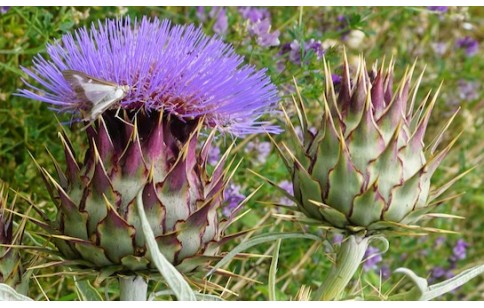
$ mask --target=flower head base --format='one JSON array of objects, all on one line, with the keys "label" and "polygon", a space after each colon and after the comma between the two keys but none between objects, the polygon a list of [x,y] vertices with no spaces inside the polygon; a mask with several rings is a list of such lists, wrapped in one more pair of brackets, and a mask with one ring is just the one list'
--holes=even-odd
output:
[{"label": "flower head base", "polygon": [[443,133],[425,150],[423,139],[431,111],[436,101],[438,90],[430,100],[430,93],[417,106],[416,95],[422,74],[415,84],[411,84],[413,68],[407,69],[395,93],[393,89],[393,64],[385,71],[384,66],[367,71],[364,60],[360,59],[356,76],[353,80],[349,73],[349,66],[345,58],[344,69],[339,94],[335,95],[334,84],[329,66],[325,63],[326,90],[323,96],[324,106],[317,133],[312,132],[302,102],[298,100],[296,106],[298,117],[303,133],[303,141],[297,136],[297,132],[286,113],[287,126],[291,135],[292,147],[278,148],[292,177],[297,210],[318,224],[352,233],[362,231],[372,233],[384,229],[419,228],[413,224],[437,206],[428,204],[446,190],[459,176],[440,189],[430,190],[430,178],[450,149],[455,140],[440,152],[435,152]]},{"label": "flower head base", "polygon": [[[188,272],[207,262],[207,258],[217,253],[219,245],[225,241],[224,231],[234,217],[219,220],[218,210],[223,202],[223,191],[228,182],[227,171],[223,166],[229,152],[224,154],[210,177],[205,170],[214,131],[199,149],[197,145],[202,121],[185,123],[178,120],[164,118],[162,112],[153,111],[150,115],[138,112],[134,125],[128,125],[122,120],[114,116],[115,111],[107,111],[96,124],[87,128],[90,144],[82,163],[77,157],[64,131],[60,135],[66,158],[66,169],[57,168],[57,180],[43,168],[39,168],[58,212],[54,221],[48,220],[42,225],[54,239],[54,243],[64,258],[85,267],[98,269],[112,266],[117,272],[134,271],[151,271],[155,267],[147,250],[137,209],[137,195],[141,192],[144,209],[160,249],[166,258],[182,272]],[[54,166],[60,165],[53,157]],[[156,115],[158,120],[152,121]]]},{"label": "flower head base", "polygon": [[142,108],[148,112],[161,110],[183,120],[204,118],[204,125],[211,127],[221,127],[237,136],[261,131],[278,132],[278,128],[258,120],[277,103],[276,89],[263,70],[257,71],[252,66],[242,65],[243,57],[236,54],[231,46],[216,38],[211,38],[203,34],[202,30],[192,26],[172,26],[170,21],[144,18],[140,21],[125,18],[100,22],[97,29],[93,24],[90,29],[82,28],[71,34],[64,35],[61,40],[47,46],[48,60],[39,55],[34,58],[34,66],[32,70],[23,67],[25,72],[44,88],[40,89],[25,81],[30,89],[20,90],[20,95],[52,104],[53,109],[68,112],[79,112],[80,98],[63,75],[63,71],[70,70],[79,71],[95,78],[129,88],[125,96],[110,108],[114,109],[120,107],[126,110],[136,110]]}]

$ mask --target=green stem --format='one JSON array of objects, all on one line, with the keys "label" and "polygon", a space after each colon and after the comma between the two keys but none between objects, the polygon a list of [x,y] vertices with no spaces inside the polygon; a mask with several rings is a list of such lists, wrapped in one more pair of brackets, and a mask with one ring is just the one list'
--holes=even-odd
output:
[{"label": "green stem", "polygon": [[126,277],[119,277],[120,289],[120,301],[147,301],[147,293],[148,285],[146,281],[140,276],[130,276]]},{"label": "green stem", "polygon": [[337,255],[336,260],[330,272],[317,291],[316,290],[315,298],[321,300],[331,300],[338,299],[348,283],[358,268],[363,258],[369,243],[370,238],[358,235],[351,235],[345,239],[342,244],[340,250]]}]

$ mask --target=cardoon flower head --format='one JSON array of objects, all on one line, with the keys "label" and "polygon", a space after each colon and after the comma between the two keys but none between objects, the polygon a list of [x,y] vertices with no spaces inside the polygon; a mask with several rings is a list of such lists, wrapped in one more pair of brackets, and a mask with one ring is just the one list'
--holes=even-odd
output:
[{"label": "cardoon flower head", "polygon": [[464,49],[467,56],[472,56],[478,53],[478,41],[468,36],[465,37],[457,40],[455,45],[459,48]]},{"label": "cardoon flower head", "polygon": [[[139,210],[143,208],[161,253],[182,272],[190,272],[207,263],[207,258],[216,255],[220,246],[226,239],[224,232],[234,217],[235,209],[229,208],[230,218],[220,221],[218,211],[224,203],[223,193],[230,180],[224,165],[227,155],[222,156],[210,176],[206,169],[211,146],[217,129],[237,135],[266,131],[273,132],[279,130],[258,119],[277,102],[276,90],[264,72],[242,64],[243,58],[234,53],[233,48],[216,38],[209,37],[193,26],[172,26],[170,21],[144,18],[140,21],[125,18],[99,22],[98,27],[84,28],[63,36],[61,40],[47,46],[48,60],[39,55],[34,58],[33,68],[23,70],[41,86],[39,88],[25,81],[30,89],[20,91],[20,95],[49,103],[54,109],[66,112],[84,114],[96,108],[99,116],[89,118],[90,122],[86,129],[89,144],[83,159],[79,159],[65,132],[59,133],[64,149],[66,168],[54,160],[57,173],[56,178],[38,166],[58,213],[53,221],[48,220],[43,225],[54,238],[57,254],[79,267],[99,270],[107,267],[114,268],[113,274],[155,270],[155,266],[146,244]],[[210,127],[211,131],[202,145],[199,138],[203,127]],[[112,91],[99,99],[95,99],[106,85]],[[107,101],[107,108],[98,108]]]},{"label": "cardoon flower head", "polygon": [[191,25],[185,26],[172,25],[168,20],[163,20],[143,18],[141,21],[125,18],[100,22],[97,29],[93,23],[90,29],[82,28],[71,34],[64,35],[61,39],[47,46],[47,53],[51,59],[46,59],[40,55],[35,56],[33,69],[22,68],[26,73],[43,87],[39,88],[26,81],[27,86],[31,89],[19,91],[22,96],[49,103],[53,109],[68,112],[78,112],[88,108],[61,73],[67,70],[79,71],[98,79],[129,87],[128,94],[110,109],[116,109],[119,105],[122,109],[135,111],[141,108],[147,111],[161,110],[184,121],[203,118],[206,126],[218,128],[236,135],[241,135],[263,131],[278,132],[277,128],[259,120],[263,113],[275,106],[277,99],[276,89],[263,70],[257,71],[253,67],[243,64],[243,57],[236,54],[231,46],[216,38],[212,38],[203,34],[202,30]]}]

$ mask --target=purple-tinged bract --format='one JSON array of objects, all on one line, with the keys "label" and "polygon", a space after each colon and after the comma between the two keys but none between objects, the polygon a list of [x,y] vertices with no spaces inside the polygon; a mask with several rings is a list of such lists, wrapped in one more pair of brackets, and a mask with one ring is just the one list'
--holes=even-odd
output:
[{"label": "purple-tinged bract", "polygon": [[34,58],[33,69],[22,69],[41,86],[37,87],[25,80],[29,89],[20,90],[20,95],[48,103],[56,110],[67,112],[80,112],[78,97],[61,73],[65,70],[76,70],[96,78],[121,85],[127,85],[130,89],[125,97],[110,109],[117,109],[118,105],[127,110],[135,110],[142,107],[149,111],[162,110],[184,120],[205,117],[205,124],[209,127],[218,127],[235,135],[241,135],[266,131],[271,132],[279,132],[278,128],[259,120],[262,115],[273,108],[278,100],[275,87],[265,72],[243,64],[243,57],[236,54],[233,48],[219,39],[205,35],[200,28],[191,25],[187,26],[173,25],[167,20],[163,20],[143,18],[141,21],[125,18],[101,22],[88,28],[80,28],[73,34],[66,34],[59,40],[47,46],[48,59],[38,55]]}]

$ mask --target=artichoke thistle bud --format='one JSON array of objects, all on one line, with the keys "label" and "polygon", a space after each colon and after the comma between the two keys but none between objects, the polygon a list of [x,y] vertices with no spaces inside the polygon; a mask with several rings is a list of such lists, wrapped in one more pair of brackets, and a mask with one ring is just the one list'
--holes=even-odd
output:
[{"label": "artichoke thistle bud", "polygon": [[414,228],[413,224],[434,207],[428,204],[448,187],[438,190],[430,190],[430,178],[449,150],[455,140],[441,151],[434,153],[444,131],[427,150],[424,145],[424,134],[440,88],[432,96],[430,92],[419,105],[416,96],[423,72],[414,84],[411,78],[415,67],[407,68],[395,91],[393,84],[393,61],[387,69],[382,65],[369,71],[361,57],[354,77],[350,76],[346,54],[340,88],[336,96],[329,65],[324,63],[326,85],[323,97],[324,101],[317,132],[311,132],[301,99],[296,102],[298,117],[303,133],[302,141],[298,137],[286,113],[287,124],[292,134],[293,146],[280,151],[291,174],[298,211],[326,226],[351,232],[365,231],[371,233],[379,229]]}]

